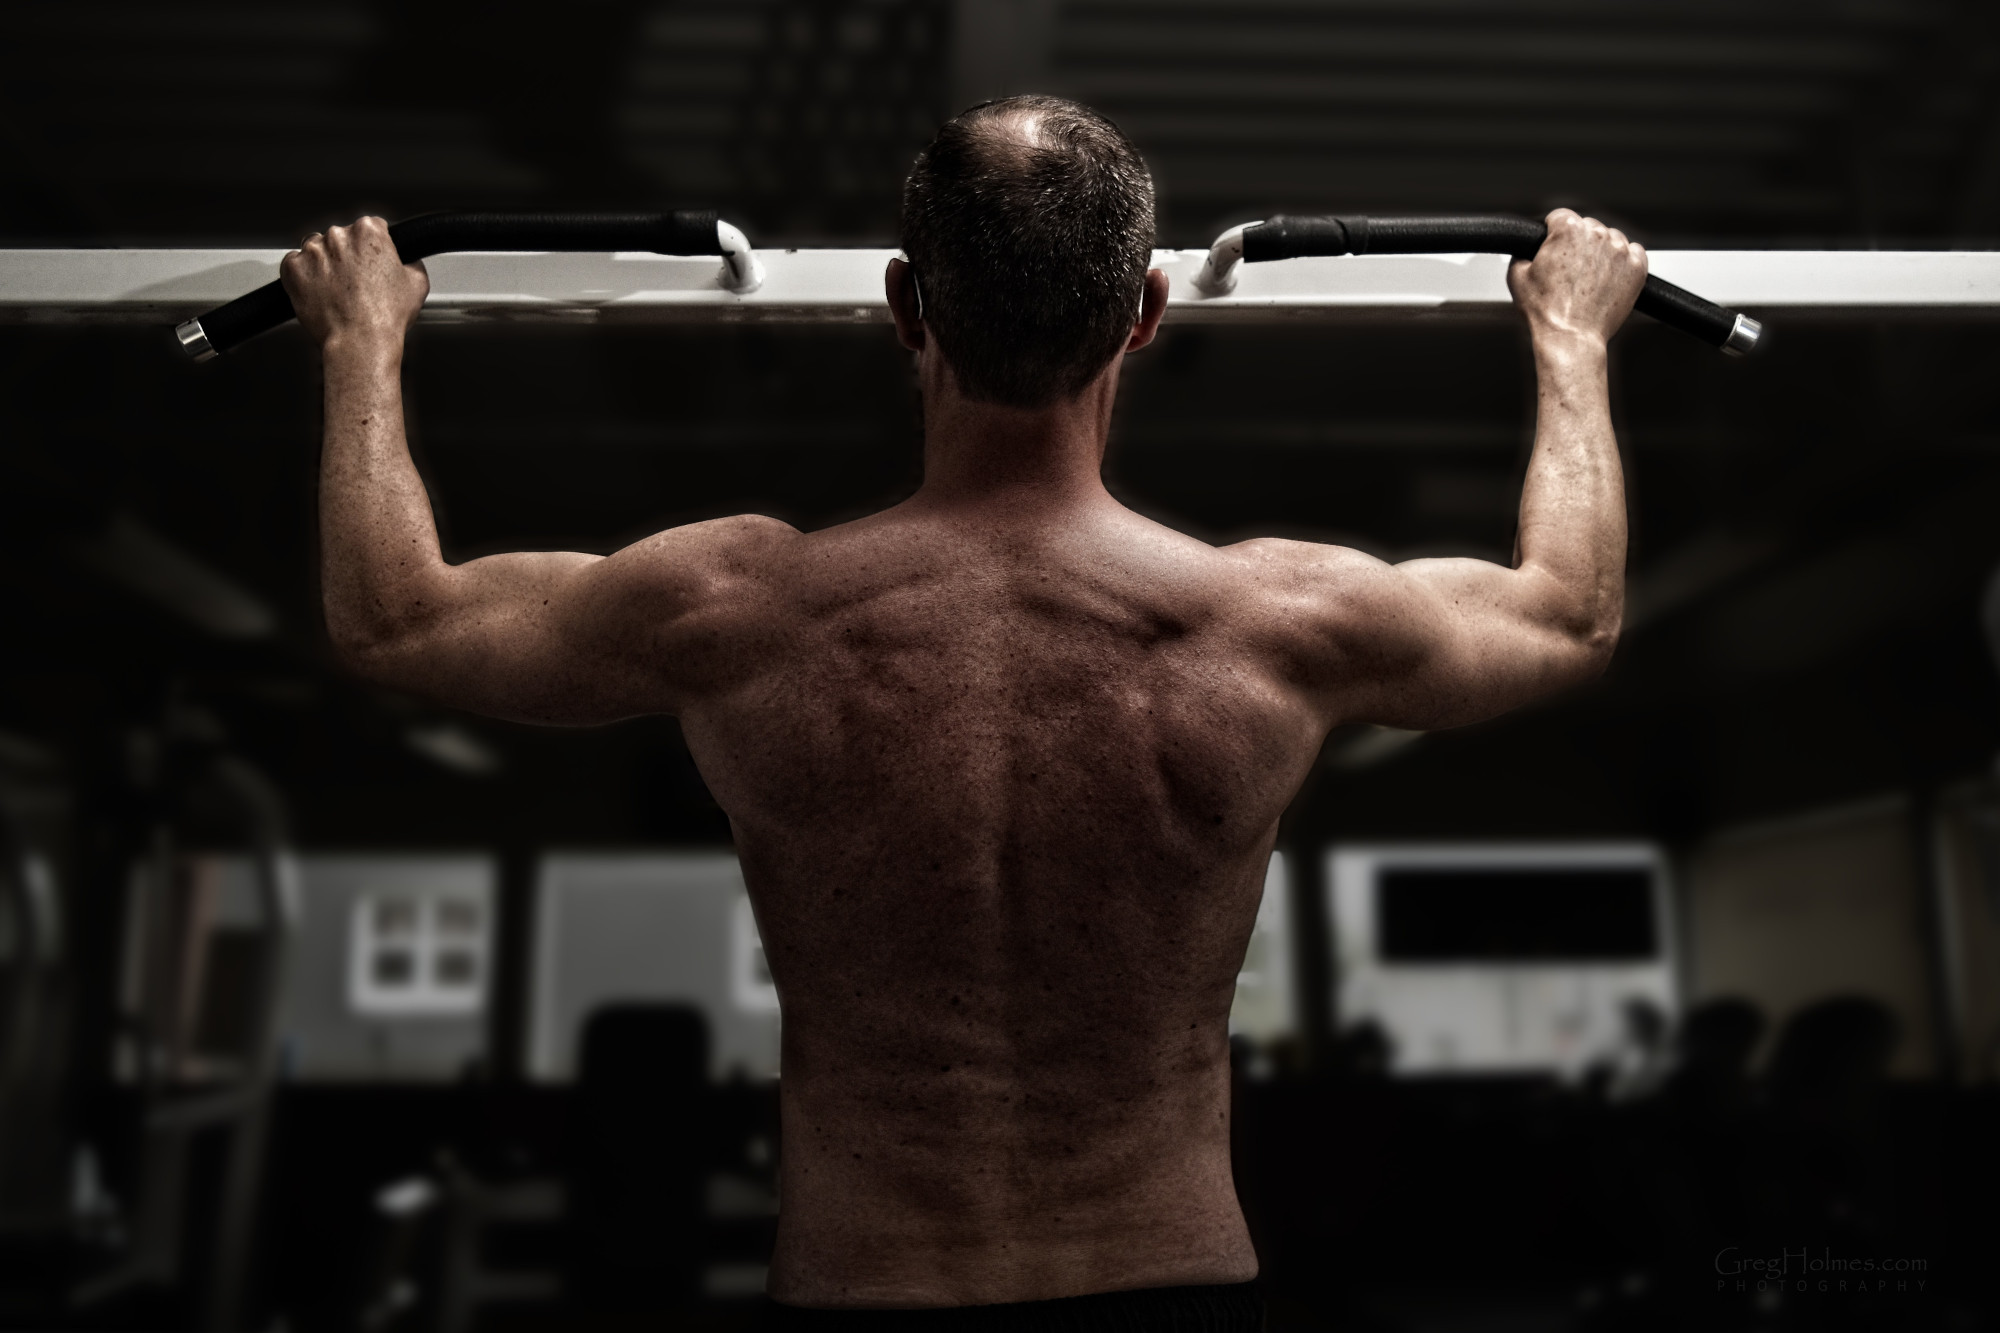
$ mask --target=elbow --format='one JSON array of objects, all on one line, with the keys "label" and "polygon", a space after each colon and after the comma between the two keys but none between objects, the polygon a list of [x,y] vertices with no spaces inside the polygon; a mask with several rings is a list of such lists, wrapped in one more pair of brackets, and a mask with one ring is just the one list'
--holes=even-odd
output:
[{"label": "elbow", "polygon": [[390,665],[396,656],[394,640],[383,636],[347,629],[337,629],[329,624],[329,637],[335,661],[348,675],[379,681],[390,672]]},{"label": "elbow", "polygon": [[389,616],[363,617],[339,613],[329,605],[326,626],[330,645],[336,662],[349,674],[378,684],[393,685],[399,681],[417,635],[415,627]]},{"label": "elbow", "polygon": [[1622,627],[1624,603],[1623,579],[1597,580],[1593,586],[1575,590],[1555,600],[1547,623],[1559,636],[1567,674],[1578,684],[1597,678],[1607,669],[1615,653]]},{"label": "elbow", "polygon": [[399,685],[410,664],[432,645],[458,603],[451,581],[434,577],[407,577],[391,581],[353,576],[345,571],[330,570],[325,589],[324,614],[329,643],[337,661],[346,671],[379,684]]},{"label": "elbow", "polygon": [[1603,674],[1613,658],[1619,638],[1619,626],[1614,620],[1609,626],[1591,632],[1577,645],[1581,662],[1580,673],[1583,680],[1593,679]]},{"label": "elbow", "polygon": [[1554,641],[1554,651],[1563,664],[1564,674],[1573,676],[1575,684],[1598,677],[1609,667],[1619,641],[1624,615],[1625,590],[1622,572],[1601,570],[1587,576],[1565,575],[1545,569],[1537,569],[1541,598],[1536,619]]},{"label": "elbow", "polygon": [[1607,611],[1567,627],[1566,638],[1574,684],[1581,684],[1600,677],[1610,665],[1620,637],[1622,616],[1620,607],[1612,606]]}]

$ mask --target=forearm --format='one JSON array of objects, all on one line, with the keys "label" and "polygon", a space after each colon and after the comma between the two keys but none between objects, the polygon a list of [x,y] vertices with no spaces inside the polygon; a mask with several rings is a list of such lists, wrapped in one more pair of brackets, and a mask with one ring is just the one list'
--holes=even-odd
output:
[{"label": "forearm", "polygon": [[440,610],[441,588],[449,572],[442,559],[428,495],[407,449],[400,379],[403,343],[399,333],[332,338],[324,345],[325,421],[320,477],[322,583],[329,634],[343,655],[363,656],[418,629]]},{"label": "forearm", "polygon": [[428,494],[407,448],[400,380],[401,336],[372,335],[325,343],[325,435],[321,466],[322,579],[329,636],[348,667],[373,680],[483,713],[536,722],[602,719],[595,695],[562,669],[556,647],[574,648],[586,638],[590,599],[578,588],[578,576],[601,562],[599,556],[562,552],[508,552],[452,567],[443,560]]},{"label": "forearm", "polygon": [[1622,613],[1626,530],[1622,469],[1609,411],[1607,344],[1626,318],[1645,280],[1645,252],[1618,231],[1560,208],[1549,215],[1547,237],[1534,259],[1511,264],[1507,281],[1532,333],[1538,384],[1537,436],[1522,492],[1514,568],[1469,558],[1405,561],[1380,586],[1380,605],[1373,616],[1386,663],[1340,715],[1400,726],[1433,727],[1476,721],[1601,672],[1616,643]]},{"label": "forearm", "polygon": [[1622,613],[1626,538],[1626,513],[1621,462],[1610,416],[1606,346],[1601,338],[1539,327],[1533,332],[1538,388],[1537,437],[1521,495],[1516,567],[1539,580],[1546,614],[1563,633],[1607,649],[1615,637]]}]

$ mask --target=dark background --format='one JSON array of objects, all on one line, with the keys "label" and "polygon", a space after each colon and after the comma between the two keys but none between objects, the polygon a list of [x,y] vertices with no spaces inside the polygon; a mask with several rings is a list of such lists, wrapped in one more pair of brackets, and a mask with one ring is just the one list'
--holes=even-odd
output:
[{"label": "dark background", "polygon": [[[1656,248],[1988,248],[2000,230],[2000,38],[1990,4],[1465,2],[1049,3],[793,0],[149,6],[16,1],[0,12],[0,244],[17,247],[280,245],[334,221],[456,207],[717,207],[762,246],[893,244],[901,174],[941,117],[988,94],[1033,89],[1079,96],[1115,118],[1149,158],[1159,185],[1161,245],[1201,246],[1226,225],[1278,211],[1592,211]],[[1987,770],[2000,743],[2000,707],[1977,607],[2000,552],[2000,330],[1984,318],[1772,321],[1766,352],[1737,362],[1638,319],[1614,348],[1614,402],[1632,490],[1631,618],[1605,679],[1543,706],[1350,765],[1344,734],[1286,821],[1286,847],[1362,837],[1648,837],[1682,849],[1721,827],[1895,790],[1919,799]],[[55,791],[82,903],[76,1041],[84,1100],[106,1035],[115,929],[88,867],[114,862],[132,737],[196,711],[280,788],[307,847],[493,846],[504,855],[501,983],[487,1080],[513,1086],[530,859],[545,845],[724,844],[729,833],[669,721],[551,734],[455,715],[348,680],[326,652],[314,581],[317,366],[294,330],[204,367],[184,364],[158,328],[0,326],[0,727],[22,772]],[[916,400],[905,360],[881,328],[553,329],[421,329],[407,360],[410,430],[453,557],[527,545],[607,550],[661,526],[751,509],[817,528],[896,501],[918,482]],[[1386,556],[1508,553],[1534,398],[1524,338],[1513,325],[1410,322],[1294,330],[1173,328],[1131,364],[1106,475],[1141,512],[1211,540],[1270,533],[1350,542]],[[1320,1183],[1264,1207],[1268,1236],[1455,1235],[1470,1249],[1514,1234],[1494,1283],[1590,1267],[1535,1250],[1513,1209],[1570,1189],[1522,1164],[1566,1161],[1557,1111],[1507,1122],[1545,1155],[1453,1148],[1453,1100],[1433,1090],[1416,1110],[1303,1102],[1269,1112],[1297,1134],[1270,1172]],[[264,636],[220,636],[144,594],[96,554],[119,523],[194,558],[276,626]],[[1350,1203],[1399,1170],[1405,1182],[1486,1182],[1498,1216],[1439,1196],[1407,1221],[1311,1222],[1338,1181]],[[265,1281],[272,1316],[310,1324],[313,1246],[337,1242],[307,1231]],[[1992,1105],[1939,1096],[1908,1114],[1951,1131],[1991,1171]],[[447,722],[491,760],[483,774],[440,767],[406,743],[413,726]],[[1949,1183],[1994,1179],[1939,1166],[1908,1213],[1921,1236],[1959,1233]],[[355,1115],[297,1093],[279,1175],[314,1157],[312,1130]],[[1313,1014],[1300,1078],[1326,1068],[1330,1019]],[[1336,1310],[1332,1278],[1294,1284],[1297,1309]],[[1937,1133],[1898,1130],[1897,1142],[1936,1151]],[[1325,991],[1327,960],[1307,955],[1307,985]],[[524,1110],[522,1142],[556,1112]]]}]

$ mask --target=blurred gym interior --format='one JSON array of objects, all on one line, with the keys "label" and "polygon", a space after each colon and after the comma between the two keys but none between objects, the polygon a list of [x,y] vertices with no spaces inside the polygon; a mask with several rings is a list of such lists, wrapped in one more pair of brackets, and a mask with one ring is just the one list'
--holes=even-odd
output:
[{"label": "blurred gym interior", "polygon": [[[1989,1329],[2000,1234],[2000,327],[1980,315],[1776,319],[1758,356],[1734,361],[1640,318],[1613,344],[1613,402],[1628,468],[1633,532],[1626,631],[1607,675],[1557,701],[1458,732],[1339,731],[1285,822],[1234,1018],[1236,1166],[1276,1330]],[[722,816],[670,720],[548,732],[456,714],[356,682],[332,662],[316,591],[317,360],[295,328],[192,366],[162,326],[0,323],[0,589],[0,1327],[384,1333],[751,1325],[774,1227],[779,1015]],[[940,119],[997,92],[1056,91],[1104,110],[1145,152],[1160,190],[1160,245],[1190,247],[1270,213],[1585,210],[1656,249],[1982,250],[2000,236],[2000,22],[1973,0],[1409,0],[581,0],[566,6],[329,0],[315,6],[19,0],[0,11],[0,246],[280,246],[329,223],[447,208],[717,208],[765,247],[895,245],[899,181]],[[660,527],[751,510],[815,529],[894,503],[918,483],[918,407],[906,356],[881,326],[502,324],[421,327],[406,361],[411,436],[452,558],[521,547],[608,551]],[[1261,534],[1508,561],[1535,404],[1526,337],[1507,319],[1366,320],[1246,329],[1173,325],[1130,365],[1106,471],[1114,493],[1144,514],[1215,543]]]}]

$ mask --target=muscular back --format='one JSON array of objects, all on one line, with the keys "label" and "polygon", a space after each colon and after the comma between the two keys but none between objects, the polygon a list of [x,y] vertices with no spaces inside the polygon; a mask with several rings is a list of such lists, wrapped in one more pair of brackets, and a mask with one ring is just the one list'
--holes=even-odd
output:
[{"label": "muscular back", "polygon": [[735,596],[686,636],[709,645],[680,713],[694,757],[731,820],[783,1009],[784,1197],[771,1293],[800,1305],[973,1304],[1148,1285],[1244,1280],[1256,1271],[1229,1174],[1226,1020],[1280,814],[1315,756],[1325,726],[1295,683],[1242,555],[1208,548],[1105,504],[1026,522],[904,509],[810,536],[765,530]]}]

